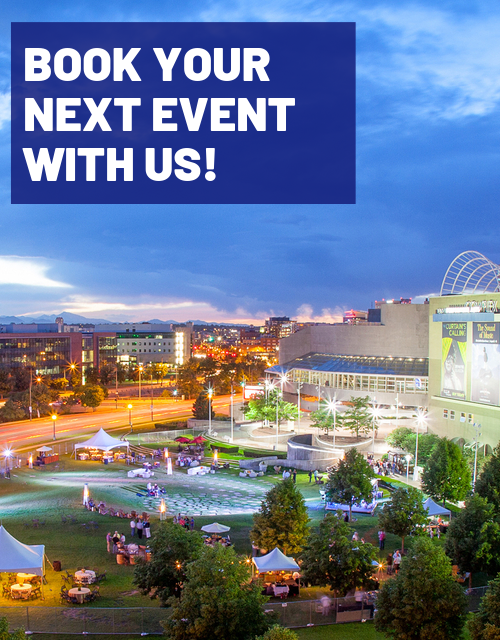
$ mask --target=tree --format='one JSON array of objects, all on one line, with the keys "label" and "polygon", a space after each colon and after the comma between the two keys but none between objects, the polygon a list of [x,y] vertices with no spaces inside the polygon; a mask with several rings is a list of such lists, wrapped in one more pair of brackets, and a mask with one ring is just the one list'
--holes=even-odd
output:
[{"label": "tree", "polygon": [[298,409],[296,405],[284,401],[279,390],[275,389],[269,392],[267,397],[263,394],[258,395],[257,397],[249,401],[247,406],[243,407],[243,411],[247,420],[276,421],[276,416],[278,419],[278,430],[280,424],[286,420],[296,420],[298,417]]},{"label": "tree", "polygon": [[4,395],[9,393],[12,388],[12,384],[13,380],[9,372],[5,370],[0,370],[0,397],[2,400]]},{"label": "tree", "polygon": [[177,382],[177,386],[180,395],[183,395],[189,399],[196,397],[202,390],[202,385],[198,380],[198,363],[194,358],[190,358],[178,371]]},{"label": "tree", "polygon": [[472,640],[500,640],[500,573],[495,579],[489,582],[488,589],[481,600],[478,613],[474,614],[468,622],[468,629]]},{"label": "tree", "polygon": [[6,402],[3,407],[0,408],[0,422],[10,422],[15,421],[22,420],[26,418],[26,413],[22,406],[20,400],[16,401],[11,398],[9,398]]},{"label": "tree", "polygon": [[[390,445],[404,450],[406,453],[414,455],[416,448],[416,441],[417,435],[413,430],[407,427],[398,427],[387,436],[386,440]],[[421,466],[425,466],[435,446],[440,439],[436,434],[424,434],[420,433],[418,437],[418,461]]]},{"label": "tree", "polygon": [[117,371],[116,364],[106,362],[101,365],[99,372],[99,380],[100,384],[104,386],[108,386],[115,382],[116,382],[116,377]]},{"label": "tree", "polygon": [[259,636],[254,639],[256,640],[299,640],[298,636],[295,632],[290,629],[282,627],[276,624],[266,631],[263,636]]},{"label": "tree", "polygon": [[372,493],[372,485],[370,480],[374,475],[373,470],[361,454],[357,452],[356,448],[352,448],[346,452],[345,457],[330,471],[326,487],[326,494],[329,501],[345,504],[349,505],[349,520],[351,520],[352,510],[352,505],[364,499],[370,502]]},{"label": "tree", "polygon": [[0,640],[25,640],[26,635],[24,629],[20,628],[9,633],[9,626],[8,619],[4,616],[0,618]]},{"label": "tree", "polygon": [[466,505],[451,521],[447,531],[445,546],[445,551],[454,564],[458,565],[459,569],[464,572],[470,572],[470,584],[472,580],[472,573],[481,570],[483,561],[477,556],[483,542],[481,533],[484,525],[492,519],[493,507],[487,503],[485,499],[476,494],[467,500]]},{"label": "tree", "polygon": [[352,396],[349,401],[348,407],[343,415],[342,422],[343,427],[350,430],[358,439],[360,434],[367,435],[372,429],[372,417],[369,411],[370,400],[369,396],[361,397]]},{"label": "tree", "polygon": [[500,517],[500,442],[492,454],[486,462],[476,482],[475,488],[475,492],[486,499],[492,506],[496,514]]},{"label": "tree", "polygon": [[199,558],[186,566],[186,582],[181,599],[172,598],[168,601],[171,606],[171,614],[162,624],[164,628],[164,635],[171,640],[248,640],[253,640],[256,634],[261,634],[267,630],[271,622],[264,612],[263,605],[268,599],[261,594],[261,584],[250,581],[250,566],[244,557],[237,556],[233,548],[215,544],[215,548],[204,547]]},{"label": "tree", "polygon": [[458,501],[464,499],[470,491],[471,485],[471,476],[469,468],[462,454],[460,447],[446,438],[441,438],[435,446],[424,470],[422,481],[423,488],[430,496],[446,503],[446,500]]},{"label": "tree", "polygon": [[466,597],[461,586],[453,579],[451,563],[442,549],[427,538],[420,538],[415,541],[410,555],[403,558],[400,571],[394,578],[385,582],[379,591],[377,602],[377,615],[375,619],[375,628],[393,640],[454,640],[460,637],[466,618]]},{"label": "tree", "polygon": [[367,586],[371,583],[374,568],[373,561],[377,559],[378,551],[371,543],[353,543],[349,526],[342,518],[330,513],[319,523],[319,529],[311,532],[301,557],[303,561],[302,566],[302,574],[304,579],[314,585],[323,587],[328,585],[336,597],[343,596],[350,590],[360,586]]},{"label": "tree", "polygon": [[295,554],[300,552],[305,543],[308,533],[308,516],[303,496],[290,478],[276,484],[267,492],[259,510],[253,517],[253,526],[250,532],[250,537],[258,547],[271,551],[276,547],[281,548],[285,554]]},{"label": "tree", "polygon": [[85,371],[85,381],[87,385],[95,386],[99,384],[100,378],[99,371],[97,367],[87,367]]},{"label": "tree", "polygon": [[404,538],[414,531],[417,526],[426,523],[427,519],[427,513],[423,506],[422,493],[412,486],[407,488],[397,488],[392,492],[391,501],[385,504],[382,511],[379,514],[379,525],[381,529],[398,536],[402,538],[402,549],[404,552]]},{"label": "tree", "polygon": [[142,562],[136,565],[134,575],[134,583],[139,589],[143,595],[149,595],[151,599],[159,599],[164,607],[169,597],[173,595],[176,585],[185,580],[186,565],[199,557],[203,544],[198,533],[187,531],[182,527],[171,522],[161,522],[149,542],[152,553],[150,562]]},{"label": "tree", "polygon": [[329,431],[334,429],[334,421],[337,428],[341,426],[341,420],[338,412],[335,418],[332,412],[327,410],[325,407],[321,407],[321,408],[314,412],[310,413],[311,426],[316,427],[321,430],[323,430],[327,435]]},{"label": "tree", "polygon": [[213,409],[210,405],[209,399],[206,391],[201,392],[193,405],[192,411],[194,418],[198,420],[208,420],[209,416],[209,406],[211,409],[211,419],[215,419],[215,413]]},{"label": "tree", "polygon": [[91,407],[94,411],[102,402],[106,396],[104,389],[98,385],[84,385],[86,386],[76,388],[74,393],[74,397],[80,399],[82,406]]},{"label": "tree", "polygon": [[407,446],[408,438],[415,432],[410,428],[405,426],[401,426],[396,428],[386,436],[386,442],[393,447],[395,447],[407,451]]}]

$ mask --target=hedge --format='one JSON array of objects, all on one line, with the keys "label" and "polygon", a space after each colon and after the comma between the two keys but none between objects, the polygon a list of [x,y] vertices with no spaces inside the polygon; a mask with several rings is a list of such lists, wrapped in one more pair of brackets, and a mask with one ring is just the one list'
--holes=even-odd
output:
[{"label": "hedge", "polygon": [[216,450],[221,453],[228,454],[238,454],[239,451],[239,447],[226,447],[215,444],[211,444],[210,447],[212,450]]}]

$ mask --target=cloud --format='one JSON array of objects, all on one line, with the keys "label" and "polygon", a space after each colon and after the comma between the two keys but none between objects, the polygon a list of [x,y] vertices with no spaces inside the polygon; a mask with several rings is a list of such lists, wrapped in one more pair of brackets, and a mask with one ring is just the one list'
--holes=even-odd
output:
[{"label": "cloud", "polygon": [[5,123],[10,122],[10,92],[8,93],[0,93],[0,129],[2,129]]},{"label": "cloud", "polygon": [[9,256],[0,256],[0,285],[20,285],[30,287],[62,288],[71,287],[69,284],[54,280],[46,276],[51,267],[44,259],[40,258]]},{"label": "cloud", "polygon": [[345,309],[337,306],[333,309],[326,308],[322,309],[320,314],[315,314],[312,306],[308,304],[302,304],[297,310],[295,318],[297,322],[307,322],[330,323],[342,322]]}]

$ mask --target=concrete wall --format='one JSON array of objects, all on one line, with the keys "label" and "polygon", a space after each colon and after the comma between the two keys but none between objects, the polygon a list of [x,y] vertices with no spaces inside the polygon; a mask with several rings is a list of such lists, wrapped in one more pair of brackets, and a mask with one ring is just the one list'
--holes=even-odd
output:
[{"label": "concrete wall", "polygon": [[279,361],[281,365],[308,353],[320,353],[336,355],[354,355],[428,358],[429,328],[428,317],[430,305],[416,304],[408,305],[383,305],[381,311],[381,324],[370,323],[357,325],[344,325],[310,326],[280,341]]}]

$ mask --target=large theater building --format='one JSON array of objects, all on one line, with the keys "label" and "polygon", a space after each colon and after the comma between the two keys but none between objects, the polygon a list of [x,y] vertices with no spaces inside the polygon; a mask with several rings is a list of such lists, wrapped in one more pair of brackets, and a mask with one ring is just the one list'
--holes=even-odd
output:
[{"label": "large theater building", "polygon": [[429,356],[429,425],[432,431],[455,440],[462,439],[467,443],[472,443],[477,435],[479,444],[493,447],[500,441],[500,293],[480,293],[439,297],[430,300]]}]

